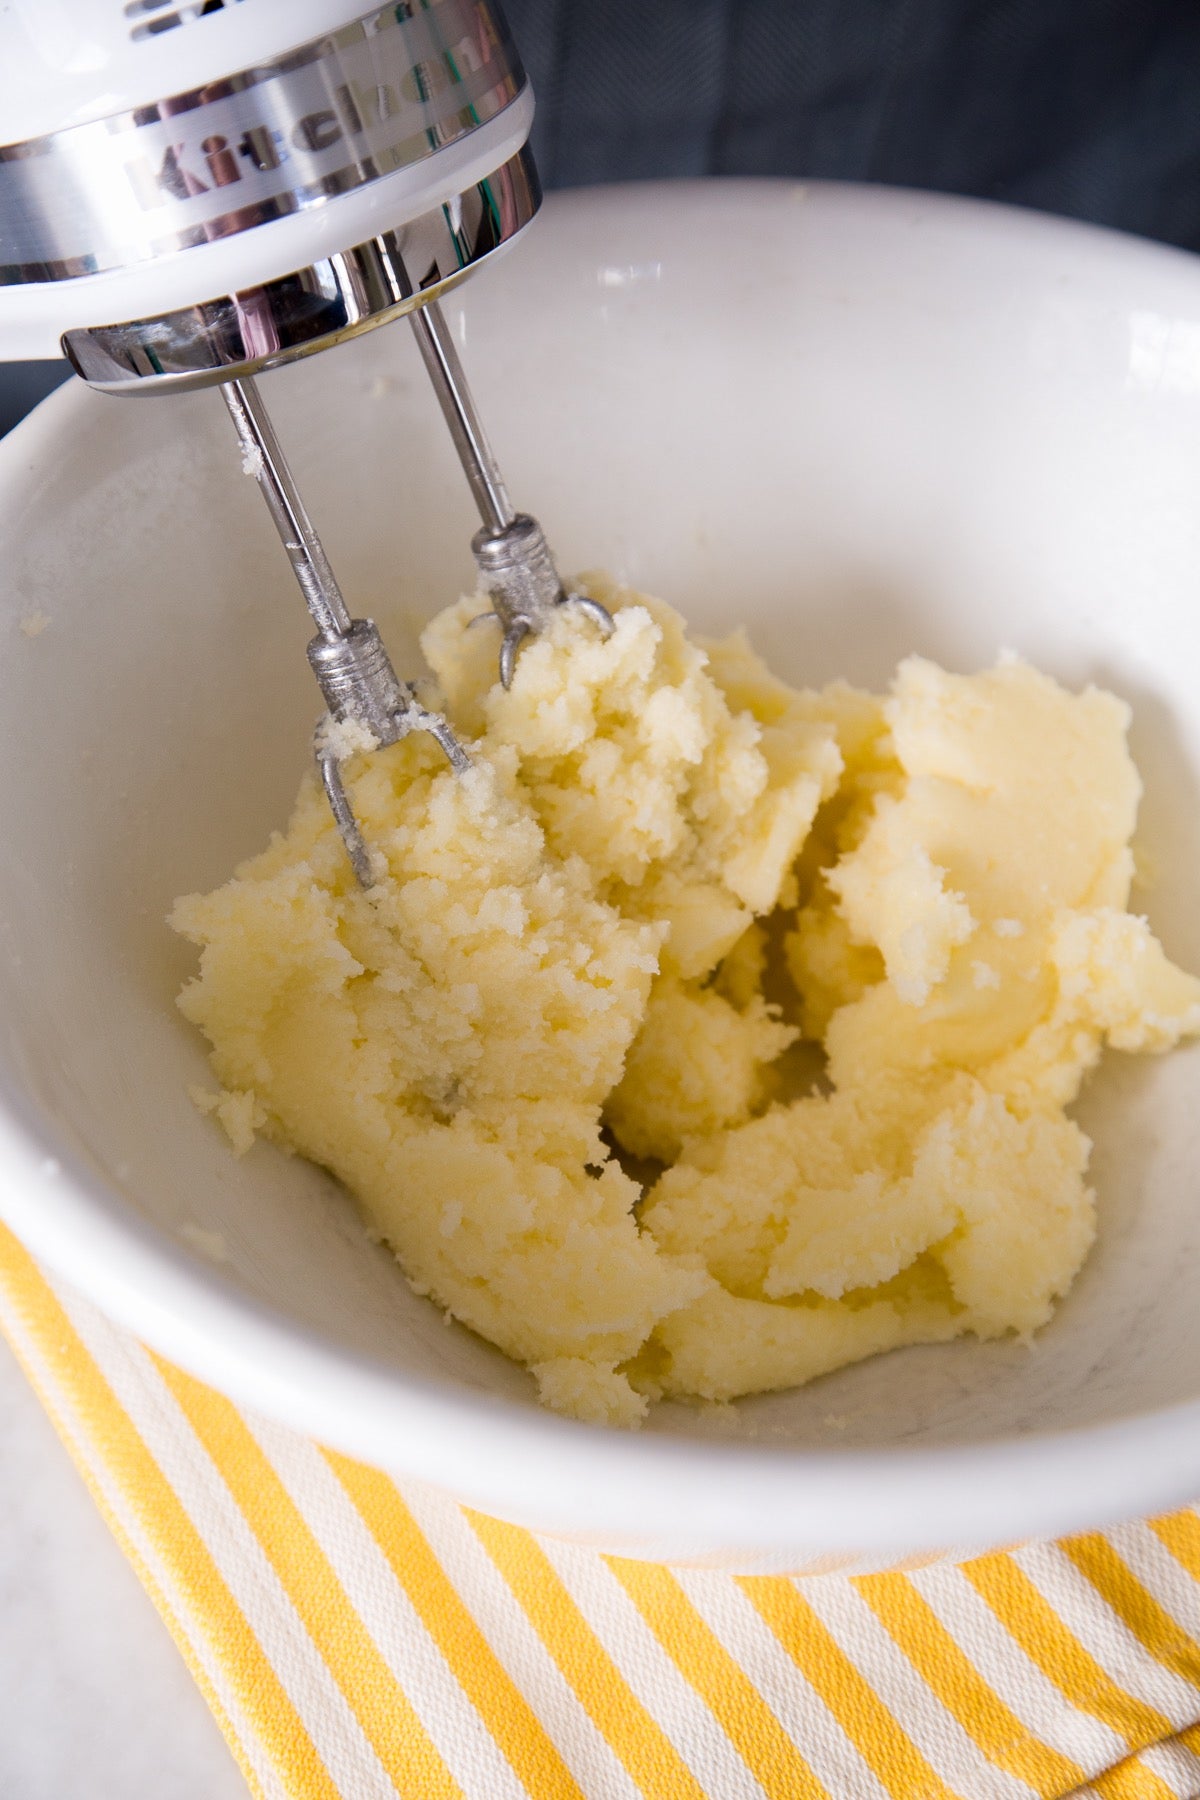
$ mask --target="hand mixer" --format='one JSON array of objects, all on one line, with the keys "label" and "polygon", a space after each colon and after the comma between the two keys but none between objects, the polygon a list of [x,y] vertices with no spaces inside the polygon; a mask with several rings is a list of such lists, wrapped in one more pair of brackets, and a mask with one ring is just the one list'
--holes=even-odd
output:
[{"label": "hand mixer", "polygon": [[426,708],[396,674],[374,621],[352,618],[277,439],[255,379],[257,373],[328,348],[399,315],[408,316],[483,522],[471,546],[501,634],[498,668],[507,686],[521,642],[569,603],[605,632],[613,622],[599,603],[564,591],[540,525],[512,507],[437,298],[526,228],[542,198],[527,142],[534,102],[516,51],[495,0],[405,0],[364,13],[357,0],[22,0],[0,7],[0,357],[65,355],[85,382],[106,394],[142,396],[219,384],[248,470],[256,478],[317,628],[307,654],[329,711],[316,730],[316,756],[327,796],[358,881],[372,885],[374,866],[346,793],[340,765],[353,750],[428,731],[460,773],[469,761],[444,718]]}]

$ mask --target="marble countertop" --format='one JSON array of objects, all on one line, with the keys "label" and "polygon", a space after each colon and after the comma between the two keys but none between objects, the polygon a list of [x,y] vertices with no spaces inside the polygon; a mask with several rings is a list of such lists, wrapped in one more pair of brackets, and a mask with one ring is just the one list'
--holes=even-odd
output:
[{"label": "marble countertop", "polygon": [[7,1800],[233,1800],[248,1800],[248,1788],[169,1634],[104,1523],[6,1345],[0,1339],[0,1793]]}]

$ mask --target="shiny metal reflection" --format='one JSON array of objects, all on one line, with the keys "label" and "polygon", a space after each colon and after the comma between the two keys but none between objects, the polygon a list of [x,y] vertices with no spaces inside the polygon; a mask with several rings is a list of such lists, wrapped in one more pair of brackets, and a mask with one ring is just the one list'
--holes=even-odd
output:
[{"label": "shiny metal reflection", "polygon": [[541,189],[531,157],[525,147],[498,170],[432,211],[345,251],[254,288],[153,317],[70,331],[62,339],[62,349],[79,375],[92,386],[113,395],[181,391],[248,376],[325,349],[408,312],[451,287],[526,227],[541,205]]}]

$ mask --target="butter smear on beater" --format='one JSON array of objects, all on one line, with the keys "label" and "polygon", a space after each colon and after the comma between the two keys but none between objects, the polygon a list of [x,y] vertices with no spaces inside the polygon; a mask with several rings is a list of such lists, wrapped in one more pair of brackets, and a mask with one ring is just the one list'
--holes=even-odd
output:
[{"label": "butter smear on beater", "polygon": [[315,778],[305,779],[288,829],[216,892],[179,901],[172,923],[203,950],[180,1007],[207,1035],[221,1092],[210,1102],[239,1150],[259,1132],[340,1176],[418,1290],[530,1368],[548,1405],[586,1420],[632,1425],[658,1396],[715,1400],[790,1386],[898,1344],[1036,1331],[1075,1277],[1095,1234],[1086,1137],[1064,1113],[1103,1046],[1160,1053],[1200,1029],[1200,981],[1176,968],[1128,903],[1139,780],[1126,748],[1127,706],[1093,687],[1076,696],[1015,658],[968,677],[911,657],[882,698],[842,685],[797,692],[769,674],[742,636],[697,647],[669,606],[594,577],[584,584],[617,621],[609,639],[566,615],[521,651],[509,692],[494,682],[495,638],[466,628],[481,602],[464,600],[432,621],[422,641],[454,730],[471,744],[472,770],[458,778],[423,733],[346,765],[355,814],[387,871],[369,893],[359,889]]}]

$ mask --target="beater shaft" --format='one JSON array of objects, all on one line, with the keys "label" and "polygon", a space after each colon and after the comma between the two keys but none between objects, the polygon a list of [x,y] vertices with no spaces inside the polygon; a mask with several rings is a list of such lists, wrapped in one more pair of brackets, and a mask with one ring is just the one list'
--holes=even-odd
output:
[{"label": "beater shaft", "polygon": [[370,620],[352,620],[317,532],[313,527],[253,377],[245,377],[222,384],[221,390],[239,439],[245,469],[257,480],[319,634],[308,644],[308,659],[327,703],[328,715],[316,729],[315,754],[326,794],[356,876],[365,889],[375,880],[370,853],[354,815],[341,775],[341,762],[346,754],[330,727],[350,723],[362,726],[377,746],[386,746],[418,729],[433,736],[458,774],[470,765],[444,717],[421,706],[410,687],[398,680],[376,625]]},{"label": "beater shaft", "polygon": [[503,478],[478,414],[462,365],[438,301],[431,301],[413,311],[411,321],[417,343],[486,531],[501,533],[513,522],[515,516]]},{"label": "beater shaft", "polygon": [[255,475],[312,616],[323,638],[335,638],[348,632],[352,621],[326,554],[305,507],[254,378],[246,377],[223,384],[221,390],[237,432],[246,472]]},{"label": "beater shaft", "polygon": [[480,618],[494,618],[501,625],[500,675],[505,688],[510,685],[516,654],[525,638],[545,628],[557,608],[567,603],[589,615],[606,636],[614,627],[606,608],[587,597],[565,593],[542,529],[532,515],[514,512],[505,484],[481,422],[446,321],[437,300],[430,300],[409,315],[418,346],[482,520],[482,529],[472,538],[472,552],[494,610]]}]

